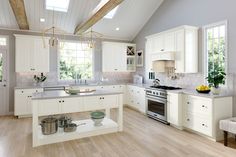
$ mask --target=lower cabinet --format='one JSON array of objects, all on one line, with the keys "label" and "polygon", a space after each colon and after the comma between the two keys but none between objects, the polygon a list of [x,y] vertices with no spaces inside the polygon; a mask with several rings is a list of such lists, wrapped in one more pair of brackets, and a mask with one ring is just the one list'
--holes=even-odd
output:
[{"label": "lower cabinet", "polygon": [[168,91],[167,100],[167,121],[171,124],[179,128],[180,129],[182,129],[183,124],[182,123],[182,94],[180,93],[169,93]]},{"label": "lower cabinet", "polygon": [[209,137],[212,138],[217,141],[223,139],[223,135],[221,130],[219,130],[219,122],[220,120],[232,117],[232,97],[224,97],[208,98],[197,96],[190,95],[186,94],[183,94],[183,125],[185,128],[193,130]]},{"label": "lower cabinet", "polygon": [[145,88],[138,87],[136,86],[129,85],[127,86],[127,90],[126,97],[127,105],[138,110],[143,113],[146,113],[146,109],[145,92]]},{"label": "lower cabinet", "polygon": [[39,88],[35,89],[15,89],[14,94],[15,99],[14,100],[14,115],[16,116],[20,116],[31,115],[32,113],[32,109],[31,100],[33,93],[42,92],[43,90],[42,88]]},{"label": "lower cabinet", "polygon": [[117,95],[107,95],[103,96],[95,96],[81,97],[73,98],[55,99],[51,99],[43,100],[39,101],[38,110],[39,116],[42,116],[52,114],[72,113],[77,112],[82,112],[87,111],[104,109],[110,107],[108,108],[118,107],[119,104]]}]

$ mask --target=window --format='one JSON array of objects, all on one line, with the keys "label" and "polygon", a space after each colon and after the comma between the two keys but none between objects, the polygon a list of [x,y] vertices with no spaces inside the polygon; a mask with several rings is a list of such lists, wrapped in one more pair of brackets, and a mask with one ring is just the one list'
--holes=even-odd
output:
[{"label": "window", "polygon": [[210,71],[213,70],[219,69],[223,71],[227,74],[227,23],[225,22],[219,22],[221,23],[214,24],[204,27],[205,48],[205,56],[206,60],[205,69],[205,76],[207,76]]},{"label": "window", "polygon": [[3,56],[1,52],[0,54],[0,82],[2,82],[3,78]]},{"label": "window", "polygon": [[0,37],[0,46],[6,46],[7,42],[6,44],[7,40],[8,39],[1,37]]},{"label": "window", "polygon": [[63,12],[67,12],[68,10],[70,0],[46,0],[46,9],[49,10],[53,10]]},{"label": "window", "polygon": [[60,42],[59,55],[59,79],[61,80],[65,80],[84,79],[92,79],[93,75],[93,51],[92,49],[84,48],[87,47],[87,44],[79,42]]}]

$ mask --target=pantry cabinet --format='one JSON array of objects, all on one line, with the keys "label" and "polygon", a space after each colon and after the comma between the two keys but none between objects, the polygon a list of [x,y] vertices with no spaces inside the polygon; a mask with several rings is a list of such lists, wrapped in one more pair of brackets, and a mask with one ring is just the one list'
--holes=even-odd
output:
[{"label": "pantry cabinet", "polygon": [[138,110],[143,113],[146,113],[146,109],[145,92],[145,88],[142,88],[137,86],[127,85],[127,95],[126,93],[127,101],[127,105],[137,110]]},{"label": "pantry cabinet", "polygon": [[19,35],[15,35],[15,55],[16,53],[15,62],[15,71],[18,72],[49,72],[49,47],[48,45],[44,45],[44,41],[45,43],[49,43],[48,38],[45,38],[45,42],[41,37],[35,36]]},{"label": "pantry cabinet", "polygon": [[209,137],[217,141],[223,139],[222,131],[220,130],[219,129],[219,121],[227,118],[232,117],[232,97],[226,97],[208,98],[197,96],[185,94],[183,96],[183,124],[185,128],[193,130]]},{"label": "pantry cabinet", "polygon": [[39,88],[35,89],[16,89],[14,92],[15,96],[13,97],[15,97],[14,102],[14,115],[17,116],[22,116],[31,115],[32,113],[32,109],[31,100],[33,93],[42,92],[43,90],[42,88]]},{"label": "pantry cabinet", "polygon": [[[135,44],[128,43],[110,42],[103,42],[102,45],[102,71],[105,72],[131,72],[135,71]],[[130,55],[129,55],[126,53],[130,51],[130,46],[132,48],[131,51],[134,53]],[[131,60],[130,58],[131,56]]]}]

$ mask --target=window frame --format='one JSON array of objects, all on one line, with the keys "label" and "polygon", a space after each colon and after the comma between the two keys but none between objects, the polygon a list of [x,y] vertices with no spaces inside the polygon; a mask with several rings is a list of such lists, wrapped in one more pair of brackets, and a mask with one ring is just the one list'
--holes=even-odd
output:
[{"label": "window frame", "polygon": [[[79,43],[79,44],[84,41],[72,40],[62,40],[64,41],[59,41],[59,43],[57,49],[57,78],[58,82],[63,83],[68,83],[66,82],[74,83],[75,80],[73,79],[68,80],[64,80],[60,79],[60,47],[59,49],[60,42],[64,42],[75,43]],[[90,51],[92,51],[92,78],[90,79],[85,79],[88,81],[93,81],[95,77],[95,59],[94,48]]]},{"label": "window frame", "polygon": [[[207,29],[215,27],[222,25],[225,25],[225,68],[226,78],[225,83],[224,85],[220,85],[222,86],[220,87],[227,88],[228,82],[228,22],[229,21],[226,20],[218,22],[203,26],[203,50],[204,56],[203,54],[204,60],[203,58],[204,62],[204,78],[208,77],[208,59],[207,42]],[[208,84],[208,82],[205,78],[204,81],[205,79],[205,84]]]}]

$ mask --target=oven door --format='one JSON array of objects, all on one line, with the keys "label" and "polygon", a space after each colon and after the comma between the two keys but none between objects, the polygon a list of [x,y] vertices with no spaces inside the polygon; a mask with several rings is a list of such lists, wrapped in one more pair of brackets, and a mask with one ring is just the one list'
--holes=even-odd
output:
[{"label": "oven door", "polygon": [[154,98],[150,96],[147,96],[146,98],[147,110],[147,114],[152,117],[156,119],[159,119],[163,121],[167,121],[167,100],[165,99],[158,98],[154,97]]}]

